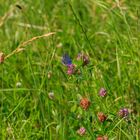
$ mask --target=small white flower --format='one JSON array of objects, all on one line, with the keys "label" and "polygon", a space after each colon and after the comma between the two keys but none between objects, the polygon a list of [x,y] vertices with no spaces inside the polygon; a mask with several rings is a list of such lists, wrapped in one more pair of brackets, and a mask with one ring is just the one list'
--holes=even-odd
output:
[{"label": "small white flower", "polygon": [[54,99],[54,92],[49,92],[48,95],[50,99]]},{"label": "small white flower", "polygon": [[22,83],[21,82],[17,82],[16,85],[16,87],[21,87],[22,85]]}]

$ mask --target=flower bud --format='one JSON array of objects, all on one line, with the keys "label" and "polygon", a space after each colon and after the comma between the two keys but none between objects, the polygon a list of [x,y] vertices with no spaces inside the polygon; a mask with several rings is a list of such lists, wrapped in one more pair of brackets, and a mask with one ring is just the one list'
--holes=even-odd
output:
[{"label": "flower bud", "polygon": [[0,64],[4,62],[4,57],[5,59],[4,54],[3,52],[0,52]]}]

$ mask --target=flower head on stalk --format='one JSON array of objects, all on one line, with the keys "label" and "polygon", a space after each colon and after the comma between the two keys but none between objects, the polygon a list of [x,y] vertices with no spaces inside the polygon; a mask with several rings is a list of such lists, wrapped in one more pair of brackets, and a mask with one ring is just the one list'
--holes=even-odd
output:
[{"label": "flower head on stalk", "polygon": [[82,98],[80,101],[80,106],[85,110],[87,110],[89,108],[90,104],[90,102],[88,98]]},{"label": "flower head on stalk", "polygon": [[77,57],[77,61],[81,61],[80,60],[82,61],[82,66],[84,66],[88,64],[89,64],[89,56],[81,52],[82,53],[78,53]]},{"label": "flower head on stalk", "polygon": [[118,115],[122,118],[127,118],[129,114],[129,112],[127,108],[121,108],[118,113]]},{"label": "flower head on stalk", "polygon": [[105,97],[107,93],[106,89],[102,88],[101,88],[99,92],[99,96],[104,97]]},{"label": "flower head on stalk", "polygon": [[83,127],[81,127],[81,128],[77,130],[77,133],[81,136],[82,136],[86,133],[86,129]]}]

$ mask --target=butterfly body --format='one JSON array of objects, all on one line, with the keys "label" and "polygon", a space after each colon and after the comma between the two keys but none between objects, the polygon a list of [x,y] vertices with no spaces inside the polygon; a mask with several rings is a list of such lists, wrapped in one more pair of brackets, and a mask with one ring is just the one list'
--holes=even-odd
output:
[{"label": "butterfly body", "polygon": [[68,66],[72,65],[72,61],[68,55],[69,54],[64,54],[62,58],[62,63],[67,66]]}]

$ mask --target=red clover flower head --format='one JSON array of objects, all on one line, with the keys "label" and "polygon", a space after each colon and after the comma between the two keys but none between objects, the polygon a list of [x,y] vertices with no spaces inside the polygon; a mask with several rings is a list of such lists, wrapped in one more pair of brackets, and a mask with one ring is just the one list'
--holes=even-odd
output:
[{"label": "red clover flower head", "polygon": [[80,101],[80,106],[85,110],[87,110],[88,109],[90,105],[90,101],[86,98],[82,98]]},{"label": "red clover flower head", "polygon": [[104,122],[107,118],[107,117],[104,113],[100,112],[97,114],[98,119],[100,122]]},{"label": "red clover flower head", "polygon": [[108,137],[106,136],[99,136],[95,139],[98,140],[108,140]]}]

